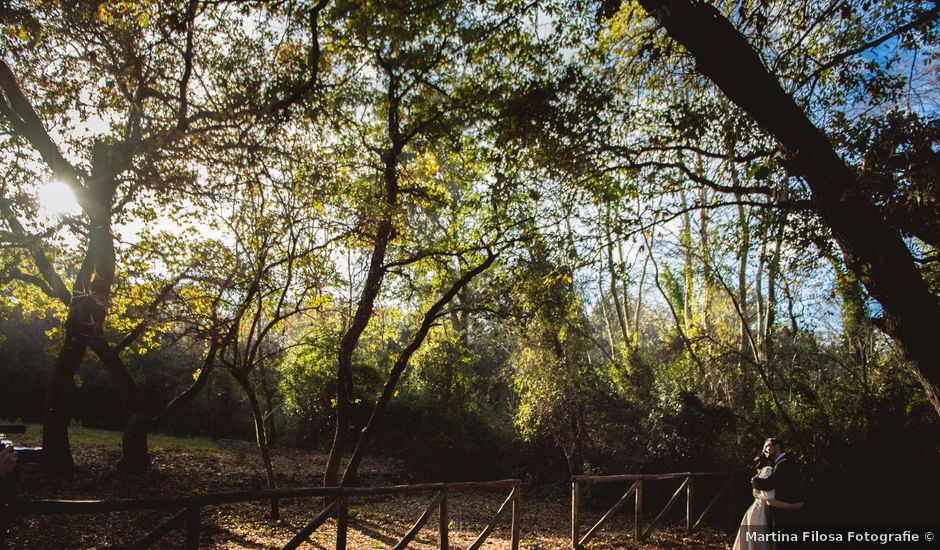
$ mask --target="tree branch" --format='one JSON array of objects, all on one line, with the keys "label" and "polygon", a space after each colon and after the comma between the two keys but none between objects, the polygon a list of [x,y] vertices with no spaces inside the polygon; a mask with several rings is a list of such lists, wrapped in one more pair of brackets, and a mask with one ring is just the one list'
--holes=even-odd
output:
[{"label": "tree branch", "polygon": [[803,81],[805,82],[815,80],[822,74],[850,57],[859,54],[876,47],[903,33],[932,22],[940,15],[940,6],[935,2],[934,8],[921,13],[909,22],[881,36],[868,41],[864,42],[856,47],[839,53],[831,58],[818,68]]},{"label": "tree branch", "polygon": [[0,215],[7,223],[11,231],[23,240],[32,259],[43,280],[46,284],[39,287],[50,296],[58,299],[67,307],[71,302],[71,294],[43,250],[29,238],[25,230],[6,199],[0,198]]},{"label": "tree branch", "polygon": [[75,189],[80,204],[87,202],[83,197],[85,189],[83,182],[87,177],[66,160],[46,130],[43,123],[22,91],[14,73],[4,59],[0,58],[0,103],[0,114],[7,118],[16,131],[26,138],[53,172],[54,177],[61,180]]}]

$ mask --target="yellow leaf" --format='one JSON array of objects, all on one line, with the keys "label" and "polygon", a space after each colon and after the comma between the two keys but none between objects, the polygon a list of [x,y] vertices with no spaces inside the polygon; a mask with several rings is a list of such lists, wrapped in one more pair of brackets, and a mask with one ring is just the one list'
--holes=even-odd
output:
[{"label": "yellow leaf", "polygon": [[77,388],[81,388],[83,384],[83,381],[80,375],[76,373],[76,374],[73,375],[73,382],[75,387]]},{"label": "yellow leaf", "polygon": [[103,3],[98,5],[98,19],[103,22],[109,24],[114,23],[114,17],[112,13],[108,9],[105,3]]}]

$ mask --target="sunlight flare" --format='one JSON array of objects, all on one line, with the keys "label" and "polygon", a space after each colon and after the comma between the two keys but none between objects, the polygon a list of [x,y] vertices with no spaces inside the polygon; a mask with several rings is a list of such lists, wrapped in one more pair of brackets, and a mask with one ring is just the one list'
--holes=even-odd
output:
[{"label": "sunlight flare", "polygon": [[74,192],[63,182],[57,180],[53,180],[43,184],[37,189],[36,196],[39,207],[39,212],[42,217],[51,218],[67,215],[77,215],[81,213],[81,208],[76,199]]}]

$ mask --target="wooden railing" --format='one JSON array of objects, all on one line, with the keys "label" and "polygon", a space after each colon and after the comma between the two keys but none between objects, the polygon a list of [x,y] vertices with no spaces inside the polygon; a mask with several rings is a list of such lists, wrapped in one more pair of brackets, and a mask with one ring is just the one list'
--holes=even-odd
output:
[{"label": "wooden railing", "polygon": [[350,498],[427,492],[435,494],[428,507],[394,548],[402,549],[407,547],[437,508],[439,512],[440,549],[449,550],[448,495],[455,492],[486,491],[510,488],[510,492],[490,522],[470,545],[467,550],[479,549],[502,518],[511,510],[511,548],[517,550],[519,542],[519,495],[521,481],[515,479],[483,482],[435,483],[378,487],[317,487],[233,492],[164,499],[114,500],[49,500],[10,502],[3,512],[12,516],[39,516],[63,514],[96,514],[112,512],[150,510],[180,510],[175,515],[131,546],[135,549],[149,548],[172,531],[182,529],[184,534],[184,548],[188,550],[198,548],[201,509],[206,506],[263,500],[310,497],[332,497],[331,501],[284,546],[285,550],[295,549],[307,540],[326,520],[335,515],[337,519],[336,550],[345,549],[348,526],[348,511]]},{"label": "wooden railing", "polygon": [[[729,510],[733,510],[733,479],[736,474],[732,472],[713,472],[693,473],[649,474],[632,474],[601,476],[572,476],[571,532],[571,547],[576,550],[582,549],[586,543],[596,535],[600,529],[634,496],[634,539],[639,541],[645,539],[664,515],[671,509],[684,493],[686,497],[686,528],[691,531],[697,528],[702,522],[707,514],[712,510],[722,494],[728,494]],[[580,504],[582,486],[629,481],[634,482],[621,498],[581,537]],[[644,530],[642,525],[644,481],[677,480],[683,480],[664,507]],[[727,479],[693,524],[693,515],[694,479],[699,478],[713,478],[726,477]]]}]

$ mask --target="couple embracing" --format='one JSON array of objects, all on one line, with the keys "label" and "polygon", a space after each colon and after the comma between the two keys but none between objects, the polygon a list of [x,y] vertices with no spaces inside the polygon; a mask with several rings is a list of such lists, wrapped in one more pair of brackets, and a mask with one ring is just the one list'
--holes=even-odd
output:
[{"label": "couple embracing", "polygon": [[[803,505],[800,488],[801,478],[799,467],[794,458],[788,457],[780,440],[776,438],[768,438],[765,442],[761,456],[756,459],[758,472],[751,480],[755,501],[745,514],[734,545],[734,550],[770,550],[775,548],[774,538],[769,536],[772,528],[799,524],[799,511]],[[776,541],[776,549],[799,548],[798,544]]]}]

